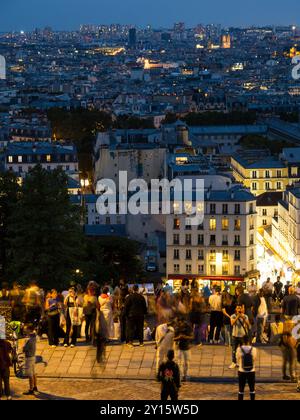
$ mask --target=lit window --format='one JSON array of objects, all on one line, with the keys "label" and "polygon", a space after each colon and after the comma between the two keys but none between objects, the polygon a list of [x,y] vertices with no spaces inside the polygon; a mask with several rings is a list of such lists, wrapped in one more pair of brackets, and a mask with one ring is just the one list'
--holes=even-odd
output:
[{"label": "lit window", "polygon": [[11,163],[13,163],[13,156],[9,156],[8,158],[8,162]]},{"label": "lit window", "polygon": [[222,219],[222,230],[228,230],[229,226],[229,220],[227,219]]},{"label": "lit window", "polygon": [[51,162],[51,155],[47,155],[46,157],[46,161],[49,162]]},{"label": "lit window", "polygon": [[210,230],[216,230],[216,219],[212,218],[211,220],[210,218]]},{"label": "lit window", "polygon": [[22,163],[22,156],[18,156],[18,163]]}]

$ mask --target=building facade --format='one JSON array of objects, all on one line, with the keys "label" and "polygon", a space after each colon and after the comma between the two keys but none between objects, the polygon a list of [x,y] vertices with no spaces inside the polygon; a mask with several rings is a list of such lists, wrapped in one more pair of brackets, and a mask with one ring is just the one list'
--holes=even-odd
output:
[{"label": "building facade", "polygon": [[242,281],[245,277],[255,275],[256,269],[256,198],[245,189],[236,186],[224,191],[207,191],[205,195],[204,212],[204,219],[203,224],[196,226],[189,225],[187,215],[168,214],[166,222],[167,248],[167,275],[169,279],[181,279],[185,277],[218,282],[223,281]]}]

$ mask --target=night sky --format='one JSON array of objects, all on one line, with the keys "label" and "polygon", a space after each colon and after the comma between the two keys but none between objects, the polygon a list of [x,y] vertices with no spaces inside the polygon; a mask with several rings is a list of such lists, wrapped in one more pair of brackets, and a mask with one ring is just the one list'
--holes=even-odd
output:
[{"label": "night sky", "polygon": [[11,30],[30,30],[37,27],[51,26],[55,29],[77,29],[81,23],[109,24],[111,23],[132,24],[143,26],[150,24],[156,27],[171,27],[175,21],[184,21],[189,27],[201,23],[220,23],[224,26],[237,26],[273,24],[300,24],[300,0],[252,0],[247,2],[243,0],[141,0],[1,0],[0,11],[0,32]]}]

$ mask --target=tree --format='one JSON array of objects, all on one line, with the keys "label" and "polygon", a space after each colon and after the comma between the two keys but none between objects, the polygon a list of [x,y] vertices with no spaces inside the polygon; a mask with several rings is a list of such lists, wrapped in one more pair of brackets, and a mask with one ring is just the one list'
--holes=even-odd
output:
[{"label": "tree", "polygon": [[99,283],[102,284],[107,281],[113,280],[116,283],[119,279],[123,278],[129,282],[135,282],[142,274],[142,265],[137,256],[138,252],[138,246],[137,242],[121,237],[105,237],[94,239],[91,238],[87,240],[87,261],[85,269],[86,277]]},{"label": "tree", "polygon": [[13,278],[21,282],[27,282],[31,280],[35,280],[45,287],[63,287],[69,282],[83,255],[84,239],[80,222],[80,208],[71,204],[67,189],[67,176],[60,170],[48,171],[38,165],[29,172],[23,183],[19,200],[14,207],[10,222],[10,243],[11,247],[10,272]]},{"label": "tree", "polygon": [[0,273],[1,277],[5,276],[7,272],[7,265],[10,252],[9,232],[9,220],[13,211],[13,209],[16,204],[18,199],[19,189],[19,185],[17,181],[17,177],[13,173],[9,172],[0,173]]}]

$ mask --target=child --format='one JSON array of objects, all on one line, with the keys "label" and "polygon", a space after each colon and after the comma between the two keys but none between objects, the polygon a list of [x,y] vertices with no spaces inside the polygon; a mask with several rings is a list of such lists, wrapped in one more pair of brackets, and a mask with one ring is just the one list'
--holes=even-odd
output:
[{"label": "child", "polygon": [[27,334],[29,334],[29,337],[26,342],[23,348],[23,352],[25,353],[25,366],[26,374],[29,379],[29,391],[23,393],[23,395],[34,395],[35,392],[38,392],[37,385],[37,378],[35,373],[36,353],[36,333],[33,325],[28,325],[26,329]]},{"label": "child", "polygon": [[170,395],[172,401],[178,401],[178,393],[180,386],[180,372],[178,364],[174,362],[174,350],[169,350],[167,356],[167,361],[161,364],[159,368],[158,375],[158,381],[161,382],[161,401],[167,401]]}]

